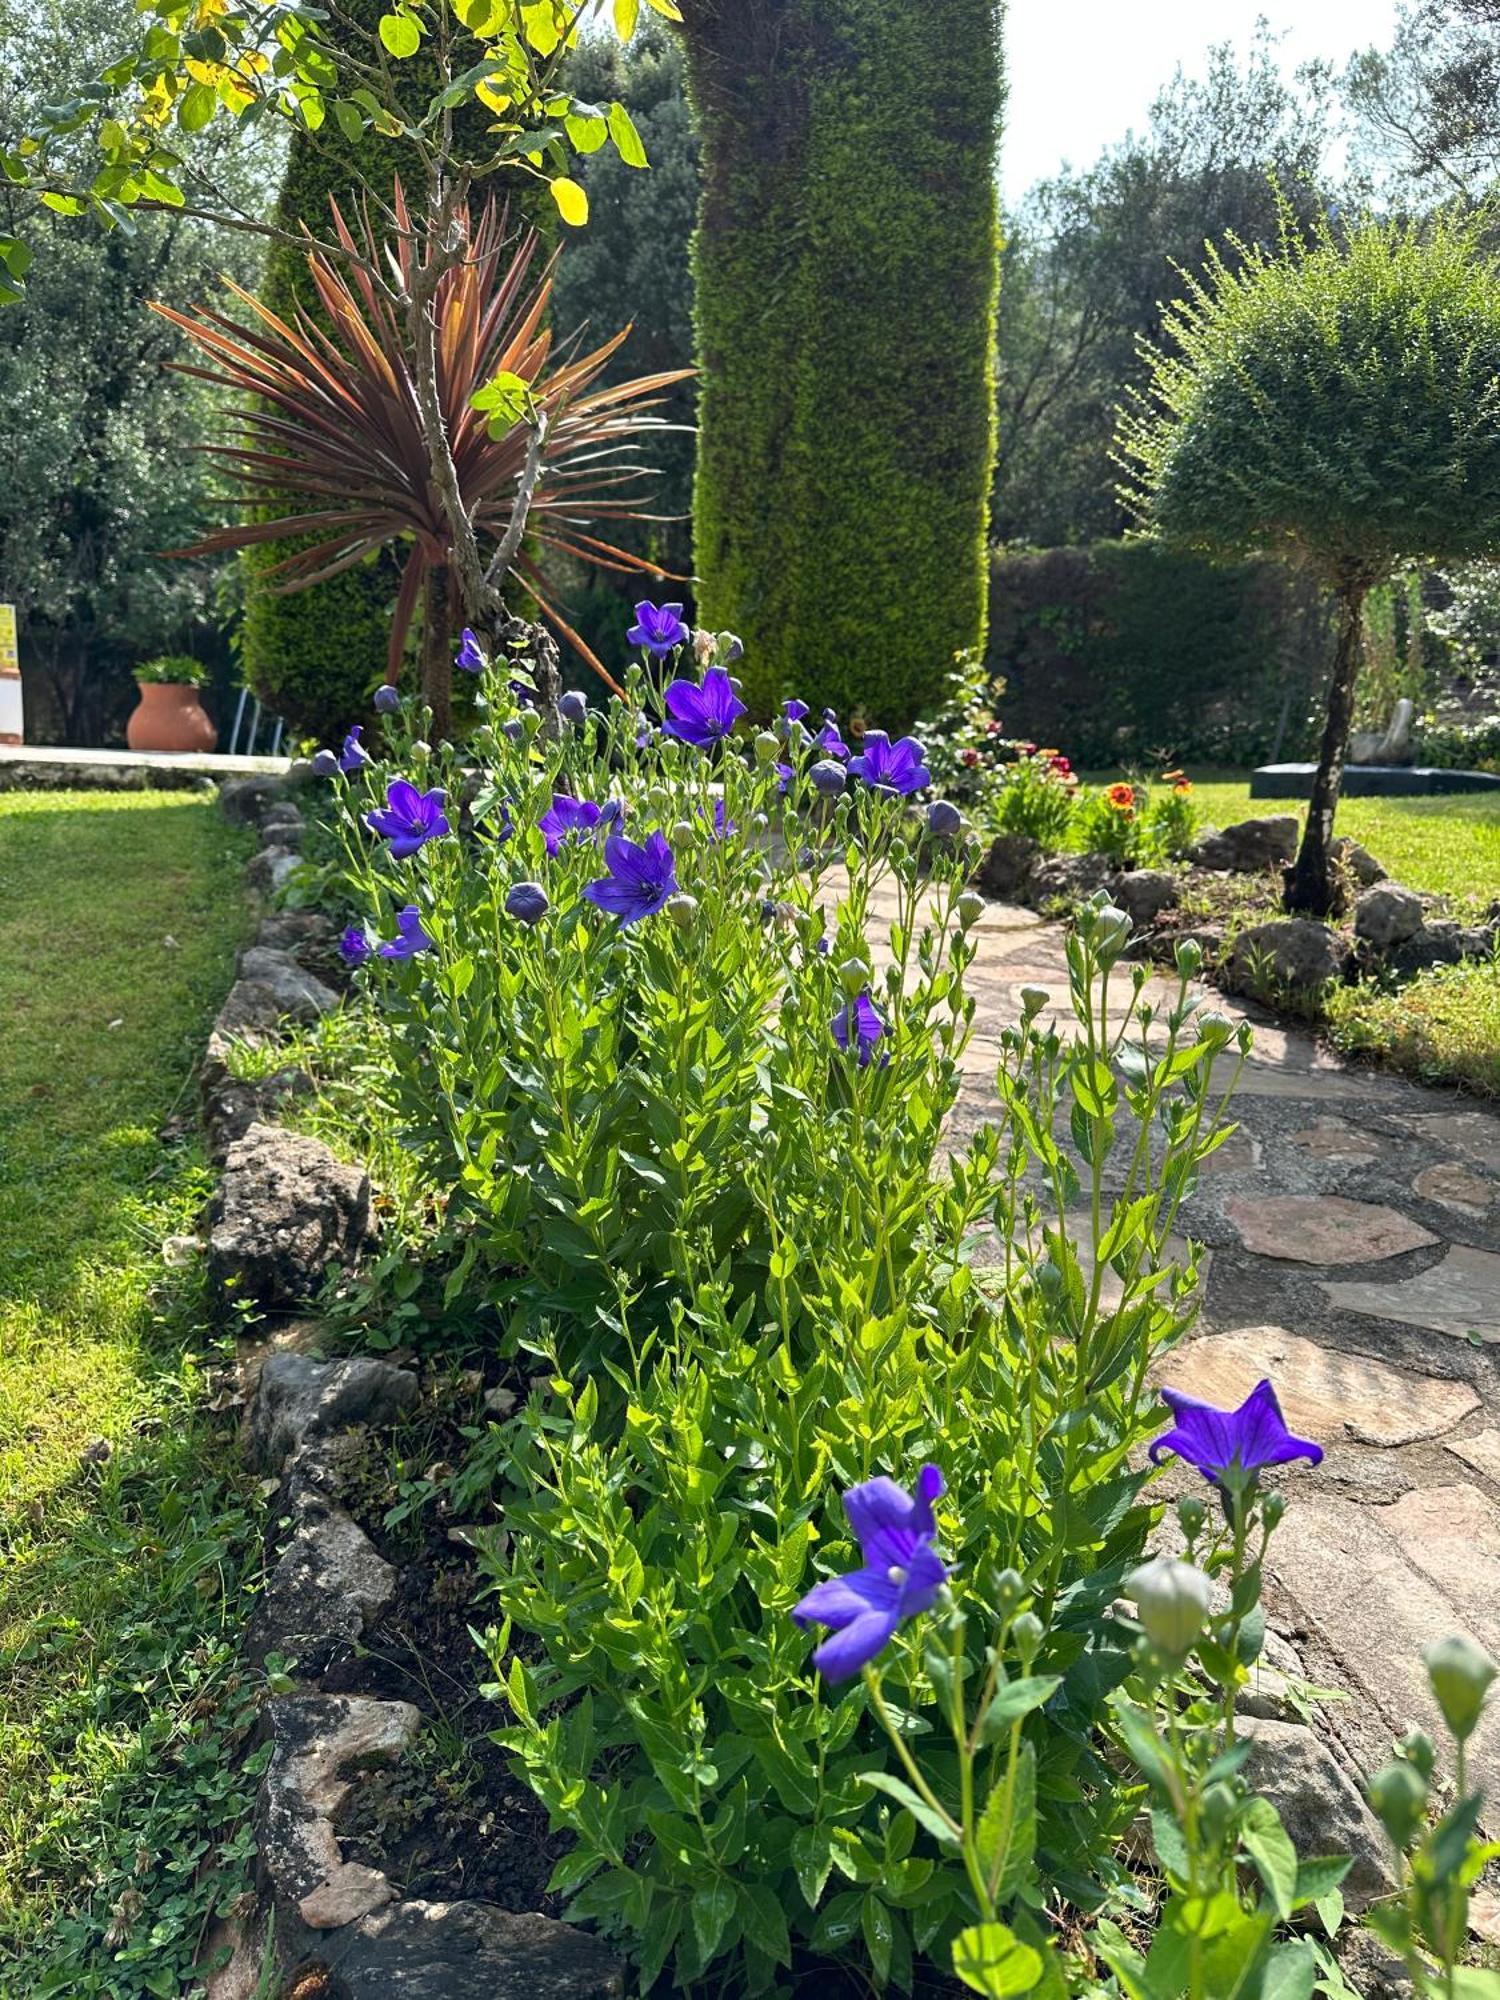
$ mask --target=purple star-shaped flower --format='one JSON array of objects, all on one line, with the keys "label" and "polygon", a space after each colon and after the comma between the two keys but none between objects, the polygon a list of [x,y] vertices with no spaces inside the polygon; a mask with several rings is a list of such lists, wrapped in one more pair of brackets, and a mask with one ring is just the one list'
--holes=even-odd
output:
[{"label": "purple star-shaped flower", "polygon": [[829,1683],[838,1683],[857,1673],[881,1652],[903,1622],[930,1608],[949,1573],[933,1547],[937,1533],[932,1503],[945,1491],[939,1467],[928,1464],[919,1474],[915,1496],[910,1496],[886,1476],[876,1477],[849,1490],[844,1497],[845,1510],[862,1550],[863,1566],[853,1573],[819,1582],[794,1608],[792,1616],[799,1625],[821,1624],[834,1634],[814,1651],[813,1663]]},{"label": "purple star-shaped flower", "polygon": [[658,912],[678,890],[674,857],[665,836],[657,830],[639,844],[619,834],[607,838],[604,851],[608,874],[588,884],[583,892],[585,898],[627,925]]},{"label": "purple star-shaped flower", "polygon": [[425,930],[421,922],[419,910],[415,904],[408,904],[396,917],[397,937],[379,946],[379,955],[387,959],[404,960],[434,948],[435,942]]},{"label": "purple star-shaped flower", "polygon": [[591,833],[606,815],[604,809],[592,801],[576,799],[568,795],[555,794],[551,806],[538,822],[549,856],[556,856],[566,840]]},{"label": "purple star-shaped flower", "polygon": [[824,758],[835,758],[844,763],[848,762],[851,755],[850,748],[841,735],[836,721],[829,720],[815,739],[815,745]]},{"label": "purple star-shaped flower", "polygon": [[1262,1379],[1238,1408],[1228,1412],[1166,1387],[1160,1393],[1176,1420],[1173,1428],[1152,1442],[1148,1455],[1156,1463],[1169,1451],[1200,1470],[1207,1479],[1220,1484],[1237,1470],[1252,1477],[1264,1467],[1304,1458],[1316,1466],[1325,1456],[1321,1445],[1292,1435],[1286,1427],[1273,1385],[1269,1378]]},{"label": "purple star-shaped flower", "polygon": [[341,935],[338,946],[340,956],[344,964],[352,969],[362,965],[372,954],[373,946],[365,928],[358,925],[350,925]]},{"label": "purple star-shaped flower", "polygon": [[476,674],[482,671],[488,663],[487,656],[472,629],[465,626],[462,631],[460,648],[455,658],[455,666],[463,671]]},{"label": "purple star-shaped flower", "polygon": [[447,835],[451,827],[442,809],[445,793],[440,787],[421,794],[408,780],[397,778],[387,784],[387,807],[365,814],[365,824],[389,842],[392,858],[406,858],[418,852],[429,840]]},{"label": "purple star-shaped flower", "polygon": [[675,680],[666,689],[664,698],[668,716],[665,726],[666,732],[699,748],[706,748],[730,735],[738,718],[746,712],[745,704],[738,696],[728,673],[723,668],[710,668],[705,673],[701,685],[686,679]]},{"label": "purple star-shaped flower", "polygon": [[885,731],[869,730],[861,740],[861,755],[852,759],[849,767],[852,774],[874,787],[881,788],[903,795],[914,793],[930,783],[931,775],[925,763],[925,752],[921,744],[911,737],[903,737],[893,744]]},{"label": "purple star-shaped flower", "polygon": [[689,642],[690,633],[682,617],[683,605],[679,603],[657,606],[642,600],[635,606],[636,622],[627,633],[628,642],[658,657],[663,657]]},{"label": "purple star-shaped flower", "polygon": [[[859,1066],[864,1069],[872,1059],[880,1040],[889,1033],[888,1026],[874,1005],[867,991],[846,1004],[834,1018],[831,1024],[832,1035],[839,1048],[847,1053],[851,1046],[857,1047]],[[889,1061],[888,1054],[882,1054],[881,1067]]]},{"label": "purple star-shaped flower", "polygon": [[339,768],[346,773],[352,773],[365,766],[371,761],[361,742],[362,725],[354,725],[349,731],[344,740],[339,758]]}]

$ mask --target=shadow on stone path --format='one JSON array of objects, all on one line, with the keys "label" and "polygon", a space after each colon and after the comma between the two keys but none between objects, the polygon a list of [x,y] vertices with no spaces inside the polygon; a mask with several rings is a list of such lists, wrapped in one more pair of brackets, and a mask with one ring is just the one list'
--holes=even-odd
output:
[{"label": "shadow on stone path", "polygon": [[[1184,1231],[1205,1247],[1202,1313],[1190,1339],[1163,1363],[1161,1379],[1222,1406],[1239,1402],[1264,1374],[1274,1378],[1291,1430],[1324,1443],[1322,1467],[1285,1469],[1288,1511],[1270,1549],[1268,1603],[1274,1625],[1295,1643],[1310,1681],[1347,1690],[1353,1699],[1327,1705],[1325,1723],[1365,1771],[1388,1754],[1391,1739],[1418,1722],[1443,1740],[1419,1656],[1424,1644],[1461,1631],[1500,1660],[1500,1115],[1458,1095],[1343,1064],[1308,1036],[1214,991],[1213,1007],[1255,1024],[1256,1046],[1232,1105],[1240,1130],[1209,1162],[1181,1217]],[[998,1034],[1018,1017],[1022,985],[1047,987],[1067,1010],[1064,930],[1026,910],[992,903],[978,923],[980,951],[967,981],[978,1009],[954,1131],[960,1137],[992,1115]],[[1475,1778],[1500,1802],[1500,1714],[1470,1748]],[[1153,972],[1145,998],[1175,1000],[1175,984]],[[1128,996],[1130,967],[1115,975]]]}]

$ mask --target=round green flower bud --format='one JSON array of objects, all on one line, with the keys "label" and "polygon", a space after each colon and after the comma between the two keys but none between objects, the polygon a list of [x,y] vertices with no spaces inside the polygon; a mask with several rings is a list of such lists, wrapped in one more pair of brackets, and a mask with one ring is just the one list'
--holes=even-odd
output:
[{"label": "round green flower bud", "polygon": [[1207,1510],[1203,1502],[1195,1495],[1183,1495],[1177,1503],[1177,1516],[1183,1533],[1189,1542],[1194,1541],[1202,1532],[1206,1524]]},{"label": "round green flower bud", "polygon": [[689,845],[694,841],[695,830],[691,822],[684,819],[674,822],[671,832],[671,844],[675,847]]},{"label": "round green flower bud", "polygon": [[654,812],[663,815],[669,810],[673,803],[673,796],[665,786],[658,784],[649,788],[647,795],[648,802]]},{"label": "round green flower bud", "polygon": [[1117,959],[1130,939],[1133,927],[1127,912],[1108,904],[1096,913],[1091,940],[1101,964],[1109,965]]},{"label": "round green flower bud", "polygon": [[418,763],[424,763],[428,761],[433,753],[430,743],[418,738],[411,745],[409,754],[412,761]]},{"label": "round green flower bud", "polygon": [[1432,1690],[1451,1733],[1460,1744],[1469,1738],[1481,1718],[1489,1688],[1496,1678],[1497,1668],[1481,1650],[1464,1637],[1456,1635],[1428,1645],[1423,1654]]},{"label": "round green flower bud", "polygon": [[850,956],[837,967],[837,976],[842,989],[848,997],[854,998],[867,988],[871,977],[869,968],[864,961]]},{"label": "round green flower bud", "polygon": [[1204,957],[1202,946],[1195,939],[1181,939],[1175,948],[1175,961],[1177,970],[1183,977],[1190,978],[1195,976],[1201,971]]},{"label": "round green flower bud", "polygon": [[1274,1530],[1284,1516],[1286,1508],[1286,1499],[1283,1493],[1272,1491],[1265,1494],[1261,1504],[1261,1511],[1263,1523],[1268,1531]]},{"label": "round green flower bud", "polygon": [[956,906],[959,919],[966,929],[973,924],[984,912],[986,901],[982,894],[974,890],[966,890],[958,897]]},{"label": "round green flower bud", "polygon": [[1045,1635],[1045,1627],[1035,1613],[1028,1611],[1020,1614],[1012,1623],[1010,1635],[1019,1656],[1028,1672],[1039,1651]]},{"label": "round green flower bud", "polygon": [[1159,1556],[1136,1569],[1126,1582],[1126,1591],[1135,1603],[1139,1620],[1156,1649],[1173,1660],[1185,1657],[1202,1631],[1210,1610],[1212,1587],[1209,1578],[1192,1565],[1175,1558]]},{"label": "round green flower bud", "polygon": [[1025,1593],[1024,1581],[1019,1572],[1012,1568],[1007,1568],[998,1572],[993,1579],[992,1591],[997,1611],[1003,1616],[1007,1615],[1023,1597]]},{"label": "round green flower bud", "polygon": [[763,730],[756,735],[754,744],[757,761],[763,764],[769,764],[777,759],[780,749],[780,741],[773,732]]},{"label": "round green flower bud", "polygon": [[1382,1768],[1371,1781],[1368,1793],[1371,1806],[1393,1844],[1400,1850],[1406,1850],[1424,1822],[1429,1788],[1420,1773],[1408,1761],[1396,1760]]},{"label": "round green flower bud", "polygon": [[694,922],[699,906],[696,898],[685,892],[678,892],[669,898],[665,906],[666,912],[673,925],[682,932],[688,930]]},{"label": "round green flower bud", "polygon": [[1033,985],[1026,985],[1021,988],[1020,995],[1024,1017],[1029,1020],[1037,1015],[1049,1004],[1051,997],[1049,990]]},{"label": "round green flower bud", "polygon": [[1206,1043],[1216,1048],[1226,1046],[1233,1033],[1233,1025],[1227,1017],[1218,1011],[1208,1011],[1198,1015],[1196,1020],[1197,1036],[1200,1043]]},{"label": "round green flower bud", "polygon": [[1414,1767],[1426,1782],[1430,1783],[1436,1767],[1436,1750],[1431,1738],[1422,1730],[1412,1729],[1399,1739],[1397,1746],[1400,1755]]}]

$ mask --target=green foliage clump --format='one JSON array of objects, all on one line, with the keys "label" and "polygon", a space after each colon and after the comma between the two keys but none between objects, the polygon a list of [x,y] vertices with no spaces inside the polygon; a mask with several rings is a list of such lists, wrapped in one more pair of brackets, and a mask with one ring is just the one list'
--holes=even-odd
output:
[{"label": "green foliage clump", "polygon": [[158,655],[134,667],[134,677],[138,682],[194,686],[204,686],[209,676],[209,671],[203,663],[190,654]]},{"label": "green foliage clump", "polygon": [[704,189],[694,258],[701,394],[695,533],[703,622],[742,634],[751,706],[766,713],[797,676],[815,681],[827,700],[882,725],[903,725],[936,697],[955,656],[983,640],[988,482],[994,453],[993,338],[999,262],[995,162],[1002,94],[996,0],[773,0],[763,6],[692,9],[683,32],[702,141]]},{"label": "green foliage clump", "polygon": [[987,667],[1006,692],[1001,708],[1008,733],[1060,747],[1083,769],[1189,760],[1248,766],[1272,754],[1304,755],[1314,741],[1309,720],[1323,663],[1329,621],[1317,591],[1281,564],[1257,558],[1229,564],[1145,540],[1039,550],[998,548],[993,553]]}]

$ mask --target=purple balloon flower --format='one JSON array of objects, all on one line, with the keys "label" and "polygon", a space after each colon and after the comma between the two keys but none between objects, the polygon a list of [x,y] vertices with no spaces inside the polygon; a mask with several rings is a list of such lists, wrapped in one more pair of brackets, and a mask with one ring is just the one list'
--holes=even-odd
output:
[{"label": "purple balloon flower", "polygon": [[421,794],[408,780],[397,778],[388,782],[386,807],[365,814],[365,823],[376,833],[389,841],[391,858],[405,858],[418,852],[428,841],[449,834],[450,825],[442,809],[445,793],[440,787]]},{"label": "purple balloon flower", "polygon": [[1166,1387],[1160,1392],[1176,1420],[1174,1427],[1151,1443],[1148,1456],[1156,1463],[1169,1451],[1200,1470],[1206,1478],[1220,1485],[1237,1471],[1253,1477],[1264,1467],[1306,1457],[1315,1466],[1325,1457],[1321,1445],[1292,1435],[1286,1427],[1273,1385],[1268,1378],[1262,1379],[1238,1408],[1228,1412]]},{"label": "purple balloon flower", "polygon": [[788,723],[796,723],[801,721],[811,712],[807,703],[795,698],[791,698],[784,701],[782,705],[783,715]]},{"label": "purple balloon flower", "polygon": [[[846,1004],[834,1018],[831,1024],[833,1038],[841,1050],[847,1052],[852,1046],[857,1049],[859,1066],[864,1069],[872,1059],[879,1043],[889,1032],[888,1026],[874,1005],[867,991]],[[889,1055],[882,1053],[881,1067],[889,1061]]]},{"label": "purple balloon flower", "polygon": [[408,904],[396,917],[397,937],[379,946],[380,957],[395,960],[406,960],[433,948],[435,942],[425,930],[421,922],[419,910],[415,904]]},{"label": "purple balloon flower", "polygon": [[928,1464],[919,1473],[915,1496],[910,1496],[886,1476],[876,1477],[849,1490],[844,1497],[845,1510],[862,1550],[863,1566],[852,1574],[820,1581],[794,1608],[792,1616],[799,1625],[821,1624],[833,1632],[813,1653],[813,1663],[829,1683],[838,1683],[859,1672],[881,1652],[904,1621],[930,1608],[949,1573],[933,1547],[937,1533],[932,1503],[945,1491],[939,1467]]},{"label": "purple balloon flower", "polygon": [[831,757],[818,759],[810,768],[809,777],[815,791],[822,797],[829,798],[838,796],[846,787],[846,774],[842,763]]},{"label": "purple balloon flower", "polygon": [[365,963],[372,954],[373,946],[364,926],[350,925],[341,935],[338,946],[340,956],[344,964],[353,969]]},{"label": "purple balloon flower", "polygon": [[569,690],[561,695],[558,704],[558,711],[564,721],[576,726],[585,723],[588,717],[588,707],[586,695],[580,690]]},{"label": "purple balloon flower", "polygon": [[320,777],[332,778],[340,772],[340,762],[336,753],[326,748],[321,748],[314,755],[311,766],[314,774]]},{"label": "purple balloon flower", "polygon": [[842,763],[847,763],[851,755],[849,747],[842,737],[836,721],[828,720],[815,739],[815,745],[824,758],[836,758]]},{"label": "purple balloon flower", "polygon": [[628,925],[659,911],[678,890],[674,856],[663,833],[655,831],[640,845],[619,834],[607,838],[604,851],[608,875],[590,883],[583,891],[585,898]]},{"label": "purple balloon flower", "polygon": [[455,657],[455,666],[465,672],[480,673],[488,663],[487,656],[471,628],[466,627],[462,629],[460,649]]},{"label": "purple balloon flower", "polygon": [[730,735],[737,719],[747,711],[739,697],[730,676],[721,668],[709,668],[700,685],[686,679],[675,680],[666,688],[664,700],[669,715],[664,727],[668,733],[699,748],[706,748]]},{"label": "purple balloon flower", "polygon": [[[738,825],[728,818],[725,801],[721,798],[715,800],[711,817],[712,822],[711,837],[716,840],[722,840],[738,832]],[[700,807],[697,814],[701,818],[709,818],[706,807]]]},{"label": "purple balloon flower", "polygon": [[606,815],[603,808],[593,802],[574,798],[568,795],[555,794],[551,806],[538,822],[549,856],[556,856],[566,840],[589,834]]},{"label": "purple balloon flower", "polygon": [[550,901],[544,888],[539,883],[523,881],[513,885],[505,898],[506,913],[529,926],[535,925],[545,916],[550,906]]},{"label": "purple balloon flower", "polygon": [[344,739],[339,759],[339,768],[346,773],[353,773],[371,761],[360,740],[362,735],[362,725],[354,725]]},{"label": "purple balloon flower", "polygon": [[373,706],[378,713],[387,714],[397,712],[403,703],[399,690],[389,683],[384,683],[376,691],[373,698]]},{"label": "purple balloon flower", "polygon": [[921,744],[911,737],[903,737],[893,744],[885,731],[869,730],[861,740],[861,754],[853,758],[849,766],[851,773],[873,786],[904,795],[916,792],[931,782],[931,775],[924,761],[925,753]]},{"label": "purple balloon flower", "polygon": [[628,642],[658,657],[663,657],[689,642],[690,633],[682,617],[683,605],[679,603],[657,606],[642,600],[635,606],[636,622],[627,633]]}]

